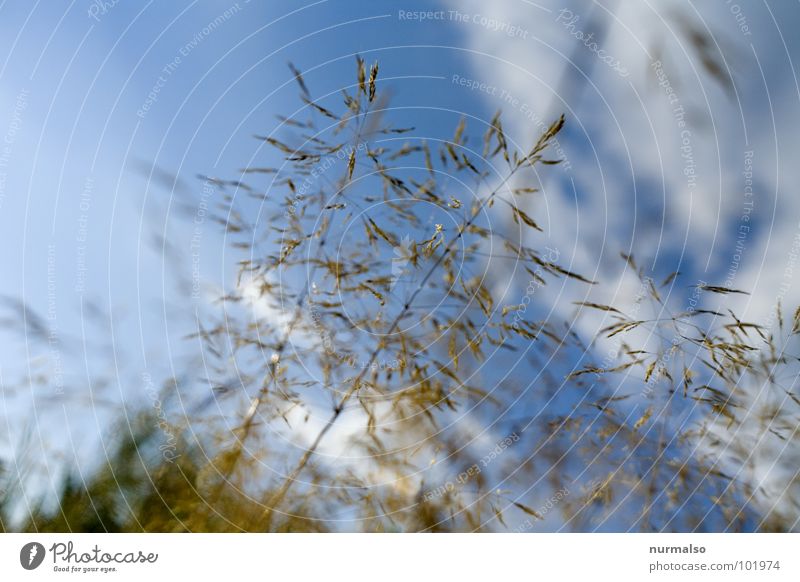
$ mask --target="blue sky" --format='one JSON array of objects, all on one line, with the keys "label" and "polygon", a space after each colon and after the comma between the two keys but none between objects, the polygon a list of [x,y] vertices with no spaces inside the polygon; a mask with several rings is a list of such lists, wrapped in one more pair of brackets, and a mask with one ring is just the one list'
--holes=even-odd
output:
[{"label": "blue sky", "polygon": [[[741,260],[737,262],[732,286],[753,289],[752,296],[730,298],[728,304],[758,321],[770,317],[800,214],[800,204],[791,186],[797,183],[798,84],[792,70],[800,42],[792,32],[800,15],[795,4],[773,2],[701,6],[683,2],[620,4],[610,14],[588,2],[469,1],[290,2],[87,2],[3,2],[0,8],[0,133],[6,136],[0,164],[0,234],[4,245],[0,296],[24,300],[42,319],[51,343],[36,342],[30,329],[6,327],[0,364],[8,431],[0,430],[0,451],[15,450],[27,427],[55,443],[67,461],[96,445],[121,402],[147,403],[141,374],[162,379],[194,355],[182,341],[195,310],[205,306],[175,282],[192,278],[191,243],[204,175],[234,178],[245,164],[270,165],[277,160],[253,135],[269,133],[276,125],[275,115],[295,111],[297,90],[286,63],[295,62],[315,96],[334,92],[353,72],[354,55],[381,62],[381,79],[392,86],[397,125],[423,126],[427,135],[449,136],[462,113],[486,119],[503,107],[509,136],[527,146],[550,120],[564,111],[569,121],[561,139],[570,169],[556,168],[546,177],[544,203],[532,209],[547,227],[543,241],[559,249],[563,262],[578,272],[613,280],[588,298],[584,290],[553,288],[543,298],[559,304],[556,315],[569,316],[574,299],[616,304],[634,299],[638,282],[619,260],[619,252],[632,252],[659,277],[679,268],[683,276],[668,298],[677,309],[686,304],[698,279],[721,284],[729,276],[745,202],[743,173],[750,151],[758,196]],[[198,271],[208,292],[231,283],[236,262],[217,227],[203,223]],[[727,59],[721,65],[734,80],[729,88],[709,77],[680,23],[710,29]],[[698,182],[689,179],[681,128],[651,63],[659,59],[690,123],[689,147]],[[575,36],[597,28],[600,18],[613,21],[602,46],[630,74],[622,76]],[[49,370],[64,378],[55,384],[20,388],[21,378]],[[578,331],[588,339],[603,322],[589,317]],[[404,15],[415,11],[443,11],[424,22]],[[87,386],[88,378],[111,377],[110,386]],[[15,303],[5,302],[3,318],[14,313]],[[524,286],[503,299],[515,303]]]}]

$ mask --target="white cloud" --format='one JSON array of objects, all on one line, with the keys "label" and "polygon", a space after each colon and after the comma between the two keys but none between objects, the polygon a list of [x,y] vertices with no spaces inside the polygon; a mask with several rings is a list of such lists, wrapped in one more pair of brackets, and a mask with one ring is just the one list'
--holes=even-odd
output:
[{"label": "white cloud", "polygon": [[[578,40],[575,31],[597,34],[588,3],[568,1],[556,7],[519,0],[502,0],[490,4],[476,0],[449,0],[444,4],[463,13],[487,15],[529,31],[528,39],[513,38],[469,22],[461,26],[470,54],[470,76],[506,91],[543,118],[567,112],[569,139],[561,138],[572,169],[566,174],[549,168],[545,203],[533,209],[533,216],[546,221],[548,242],[559,249],[572,270],[590,276],[599,271],[603,284],[591,290],[591,300],[631,309],[638,282],[630,271],[614,267],[619,251],[631,252],[645,265],[657,257],[663,274],[679,268],[687,277],[667,303],[675,311],[685,310],[689,293],[685,286],[701,279],[720,286],[733,273],[734,286],[752,291],[751,296],[725,296],[723,303],[750,321],[771,322],[781,284],[792,284],[786,272],[794,257],[792,243],[800,228],[800,198],[790,192],[798,182],[798,91],[784,47],[768,8],[747,5],[747,14],[735,14],[728,3],[703,4],[702,8],[681,1],[620,3],[601,48],[624,64],[630,75],[623,77]],[[795,453],[780,450],[783,442],[765,437],[754,447],[748,471],[739,475],[755,489],[753,501],[766,514],[782,490],[797,479]],[[727,91],[704,66],[688,24],[699,31],[710,31],[726,60],[720,61],[712,45],[708,53],[733,72],[735,91]],[[487,110],[502,108],[509,133],[524,146],[539,132],[521,106],[486,95]],[[584,292],[572,286],[567,292],[546,287],[547,305],[553,299],[561,316],[568,316]],[[739,434],[718,430],[733,452],[763,433],[753,414]],[[753,150],[755,219],[745,221],[745,155]],[[604,321],[601,313],[583,319],[578,332],[590,340]],[[776,511],[800,513],[796,487]],[[762,399],[756,386],[745,386],[746,400],[757,408]],[[736,246],[739,226],[749,225],[743,251]],[[563,8],[580,17],[568,27],[558,13]],[[734,453],[722,455],[730,473],[740,461]],[[655,59],[663,63],[662,87],[651,64]],[[784,297],[784,308],[797,296],[796,285]],[[610,346],[601,341],[596,346],[602,356]],[[563,74],[574,74],[574,82],[564,82]],[[667,82],[675,94],[672,103],[666,89]],[[597,3],[592,14],[603,14]],[[578,197],[571,190],[573,179]]]}]

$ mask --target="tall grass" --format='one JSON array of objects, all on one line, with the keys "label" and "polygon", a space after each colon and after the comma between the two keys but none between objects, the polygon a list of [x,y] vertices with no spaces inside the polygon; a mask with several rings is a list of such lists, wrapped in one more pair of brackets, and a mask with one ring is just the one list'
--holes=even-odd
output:
[{"label": "tall grass", "polygon": [[[236,283],[218,300],[217,316],[201,322],[191,340],[202,342],[213,404],[182,418],[175,410],[176,459],[158,453],[159,419],[144,414],[97,471],[67,478],[55,509],[42,502],[16,526],[9,522],[21,484],[7,476],[0,502],[4,528],[31,531],[385,531],[690,530],[796,530],[799,494],[795,475],[772,504],[769,491],[752,487],[753,450],[774,455],[779,464],[796,457],[800,401],[788,382],[798,359],[790,354],[790,338],[800,332],[800,314],[772,330],[722,309],[673,312],[661,295],[685,283],[677,273],[657,283],[629,255],[622,258],[640,277],[644,308],[633,316],[614,306],[584,301],[577,305],[573,321],[557,321],[536,290],[554,283],[590,288],[603,284],[560,264],[535,213],[541,173],[557,164],[550,147],[567,120],[562,116],[523,148],[507,138],[499,112],[489,121],[462,119],[448,139],[435,139],[419,129],[394,126],[377,67],[357,59],[355,81],[336,95],[314,98],[300,71],[293,68],[302,106],[270,135],[257,137],[283,158],[280,167],[245,167],[235,180],[211,180],[226,195],[212,216],[224,227],[241,259]],[[616,342],[615,358],[596,363],[574,325],[589,313],[602,313],[606,323],[594,342]],[[743,291],[704,284],[695,292],[723,298]],[[506,293],[498,297],[498,273],[509,272]],[[242,195],[256,200],[255,215],[237,201]]]}]

